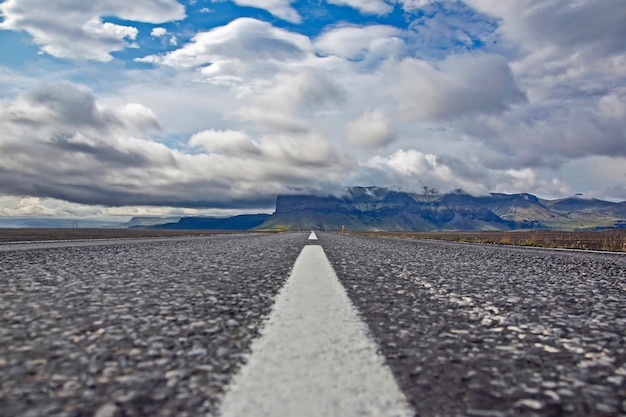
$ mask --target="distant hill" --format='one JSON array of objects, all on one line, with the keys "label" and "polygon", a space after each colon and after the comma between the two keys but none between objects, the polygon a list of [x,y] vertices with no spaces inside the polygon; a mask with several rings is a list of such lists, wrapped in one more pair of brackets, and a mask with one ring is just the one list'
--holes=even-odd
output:
[{"label": "distant hill", "polygon": [[553,210],[567,213],[580,215],[586,213],[603,216],[614,217],[623,219],[626,218],[626,202],[617,203],[594,199],[570,198],[563,199],[544,202],[546,206]]},{"label": "distant hill", "polygon": [[270,214],[252,214],[250,215],[241,215],[230,217],[181,217],[172,222],[167,222],[167,219],[162,219],[163,223],[159,223],[155,218],[151,218],[150,225],[143,224],[142,218],[133,218],[129,223],[130,228],[160,229],[195,230],[224,230],[243,231],[252,229],[259,226],[269,218]]},{"label": "distant hill", "polygon": [[93,228],[125,228],[127,224],[117,221],[108,221],[80,218],[66,218],[44,217],[0,217],[0,228],[42,228],[65,229],[82,228],[80,229]]},{"label": "distant hill", "polygon": [[166,224],[175,223],[179,221],[182,217],[156,217],[143,216],[139,217],[133,217],[128,223],[128,228],[148,228],[152,226],[156,226]]},{"label": "distant hill", "polygon": [[485,196],[472,196],[461,191],[445,194],[426,193],[422,194],[396,191],[381,187],[351,187],[342,196],[278,195],[276,202],[276,210],[274,214],[243,215],[226,218],[204,217],[184,217],[171,219],[145,218],[135,218],[129,223],[130,227],[165,229],[212,230],[260,230],[267,229],[306,230],[340,230],[342,226],[351,231],[432,231],[461,230],[466,231],[536,229],[571,230],[583,229],[587,230],[626,227],[626,202],[618,203],[578,198],[571,198],[556,200],[544,200],[530,194],[503,194],[495,193]]}]

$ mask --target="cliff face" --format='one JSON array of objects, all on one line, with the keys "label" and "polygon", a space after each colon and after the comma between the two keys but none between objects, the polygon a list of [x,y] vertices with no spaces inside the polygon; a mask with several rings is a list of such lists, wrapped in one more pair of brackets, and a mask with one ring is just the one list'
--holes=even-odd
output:
[{"label": "cliff face", "polygon": [[276,202],[276,212],[271,215],[245,215],[226,218],[192,217],[162,219],[150,218],[138,218],[131,221],[130,227],[178,229],[248,230],[252,229],[327,230],[341,230],[342,226],[351,231],[372,231],[376,230],[409,231],[463,230],[467,231],[490,230],[538,229],[570,230],[581,229],[601,229],[626,226],[626,202],[616,203],[598,200],[575,198],[556,200],[542,200],[530,194],[493,194],[485,196],[473,196],[459,192],[439,195],[432,192],[422,194],[394,191],[380,187],[351,187],[342,196],[278,195]]},{"label": "cliff face", "polygon": [[343,202],[342,200],[334,197],[320,197],[304,195],[291,196],[287,195],[278,195],[276,202],[276,213],[291,213],[305,210],[323,212],[334,211],[341,207]]},{"label": "cliff face", "polygon": [[261,227],[307,228],[337,230],[344,226],[349,227],[353,230],[508,230],[516,227],[515,222],[505,220],[477,202],[476,198],[468,195],[440,196],[411,194],[377,187],[353,187],[342,197],[292,196],[281,196],[277,198],[276,212]]},{"label": "cliff face", "polygon": [[343,226],[352,230],[394,230],[403,231],[462,230],[482,230],[547,229],[571,230],[579,228],[613,227],[626,217],[626,203],[614,203],[595,200],[572,199],[565,204],[558,200],[553,201],[541,200],[530,194],[492,194],[488,196],[472,196],[461,192],[439,195],[431,193],[421,194],[393,191],[379,187],[352,187],[343,196],[282,195],[277,197],[276,212],[258,228],[270,228],[338,230]]}]

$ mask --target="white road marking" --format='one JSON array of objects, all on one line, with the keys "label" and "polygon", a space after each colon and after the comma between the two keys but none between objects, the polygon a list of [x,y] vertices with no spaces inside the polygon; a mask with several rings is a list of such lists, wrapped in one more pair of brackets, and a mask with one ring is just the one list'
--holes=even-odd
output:
[{"label": "white road marking", "polygon": [[318,240],[318,239],[314,231],[311,231],[311,232],[309,236],[308,240]]},{"label": "white road marking", "polygon": [[221,403],[221,417],[243,417],[247,416],[270,417],[313,417],[413,416],[414,414],[368,334],[367,326],[361,321],[320,245],[306,245],[295,263],[291,276],[281,291],[261,335],[252,345],[252,351],[247,363],[234,378]]}]

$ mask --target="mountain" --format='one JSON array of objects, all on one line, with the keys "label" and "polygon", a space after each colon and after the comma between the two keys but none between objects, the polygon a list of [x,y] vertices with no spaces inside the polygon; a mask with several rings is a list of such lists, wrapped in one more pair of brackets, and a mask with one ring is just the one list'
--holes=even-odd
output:
[{"label": "mountain", "polygon": [[344,226],[350,230],[390,230],[394,231],[411,230],[433,231],[438,230],[508,230],[518,227],[514,221],[505,220],[488,209],[474,197],[465,194],[437,196],[433,195],[420,195],[390,190],[378,187],[354,187],[349,189],[347,194],[341,197],[331,196],[326,197],[306,196],[278,196],[275,213],[260,227],[267,228],[285,227],[291,229],[297,227],[307,229],[337,230]]},{"label": "mountain", "polygon": [[248,215],[241,215],[230,217],[186,217],[176,218],[177,221],[167,222],[168,218],[160,219],[164,222],[159,224],[157,218],[150,218],[148,226],[142,217],[134,218],[129,222],[129,228],[165,229],[188,230],[225,230],[242,231],[252,229],[259,226],[269,218],[270,214],[252,214]]},{"label": "mountain", "polygon": [[147,228],[149,227],[178,222],[182,217],[157,217],[141,216],[139,217],[133,217],[128,223],[128,228]]},{"label": "mountain", "polygon": [[556,211],[579,214],[584,213],[594,214],[600,216],[605,216],[622,218],[626,218],[626,202],[617,203],[594,199],[570,198],[565,198],[546,202],[546,206]]},{"label": "mountain", "polygon": [[530,194],[502,194],[494,193],[487,196],[472,196],[461,191],[441,195],[430,192],[423,194],[401,192],[379,187],[352,187],[342,196],[284,195],[277,197],[276,212],[259,227],[265,229],[283,228],[292,230],[301,229],[340,230],[342,226],[349,230],[431,231],[438,230],[464,230],[468,231],[489,230],[544,229],[566,230],[623,227],[623,222],[626,218],[626,202],[616,203],[578,198],[559,200],[542,200]]},{"label": "mountain", "polygon": [[159,218],[138,217],[131,220],[128,226],[158,229],[252,230],[341,230],[342,226],[351,231],[415,231],[462,230],[467,231],[533,229],[574,230],[583,229],[587,230],[626,227],[626,202],[616,203],[593,199],[571,198],[556,200],[544,200],[530,194],[508,194],[494,193],[484,196],[472,196],[461,191],[445,194],[437,194],[428,189],[422,194],[396,191],[381,187],[351,187],[341,196],[289,195],[278,195],[276,202],[276,211],[272,214],[243,215],[226,218],[203,217]]},{"label": "mountain", "polygon": [[0,217],[0,228],[43,228],[66,229],[79,228],[83,229],[88,228],[125,228],[127,224],[117,221],[110,221],[93,219],[79,218],[66,218],[44,217]]}]

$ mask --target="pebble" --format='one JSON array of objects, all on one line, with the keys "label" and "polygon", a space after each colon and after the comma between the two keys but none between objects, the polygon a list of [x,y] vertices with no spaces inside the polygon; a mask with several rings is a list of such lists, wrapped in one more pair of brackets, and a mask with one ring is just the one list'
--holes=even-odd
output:
[{"label": "pebble", "polygon": [[518,401],[513,405],[516,407],[525,407],[534,410],[540,410],[546,405],[542,402],[534,399],[523,399]]},{"label": "pebble", "polygon": [[549,397],[555,402],[560,402],[560,397],[555,391],[549,390],[547,390],[543,392],[544,394],[545,395]]},{"label": "pebble", "polygon": [[111,403],[107,403],[98,408],[93,417],[116,417],[117,411],[118,413],[118,408],[115,404]]},{"label": "pebble", "polygon": [[207,353],[207,349],[203,348],[197,348],[192,350],[187,353],[187,356],[205,356]]}]

